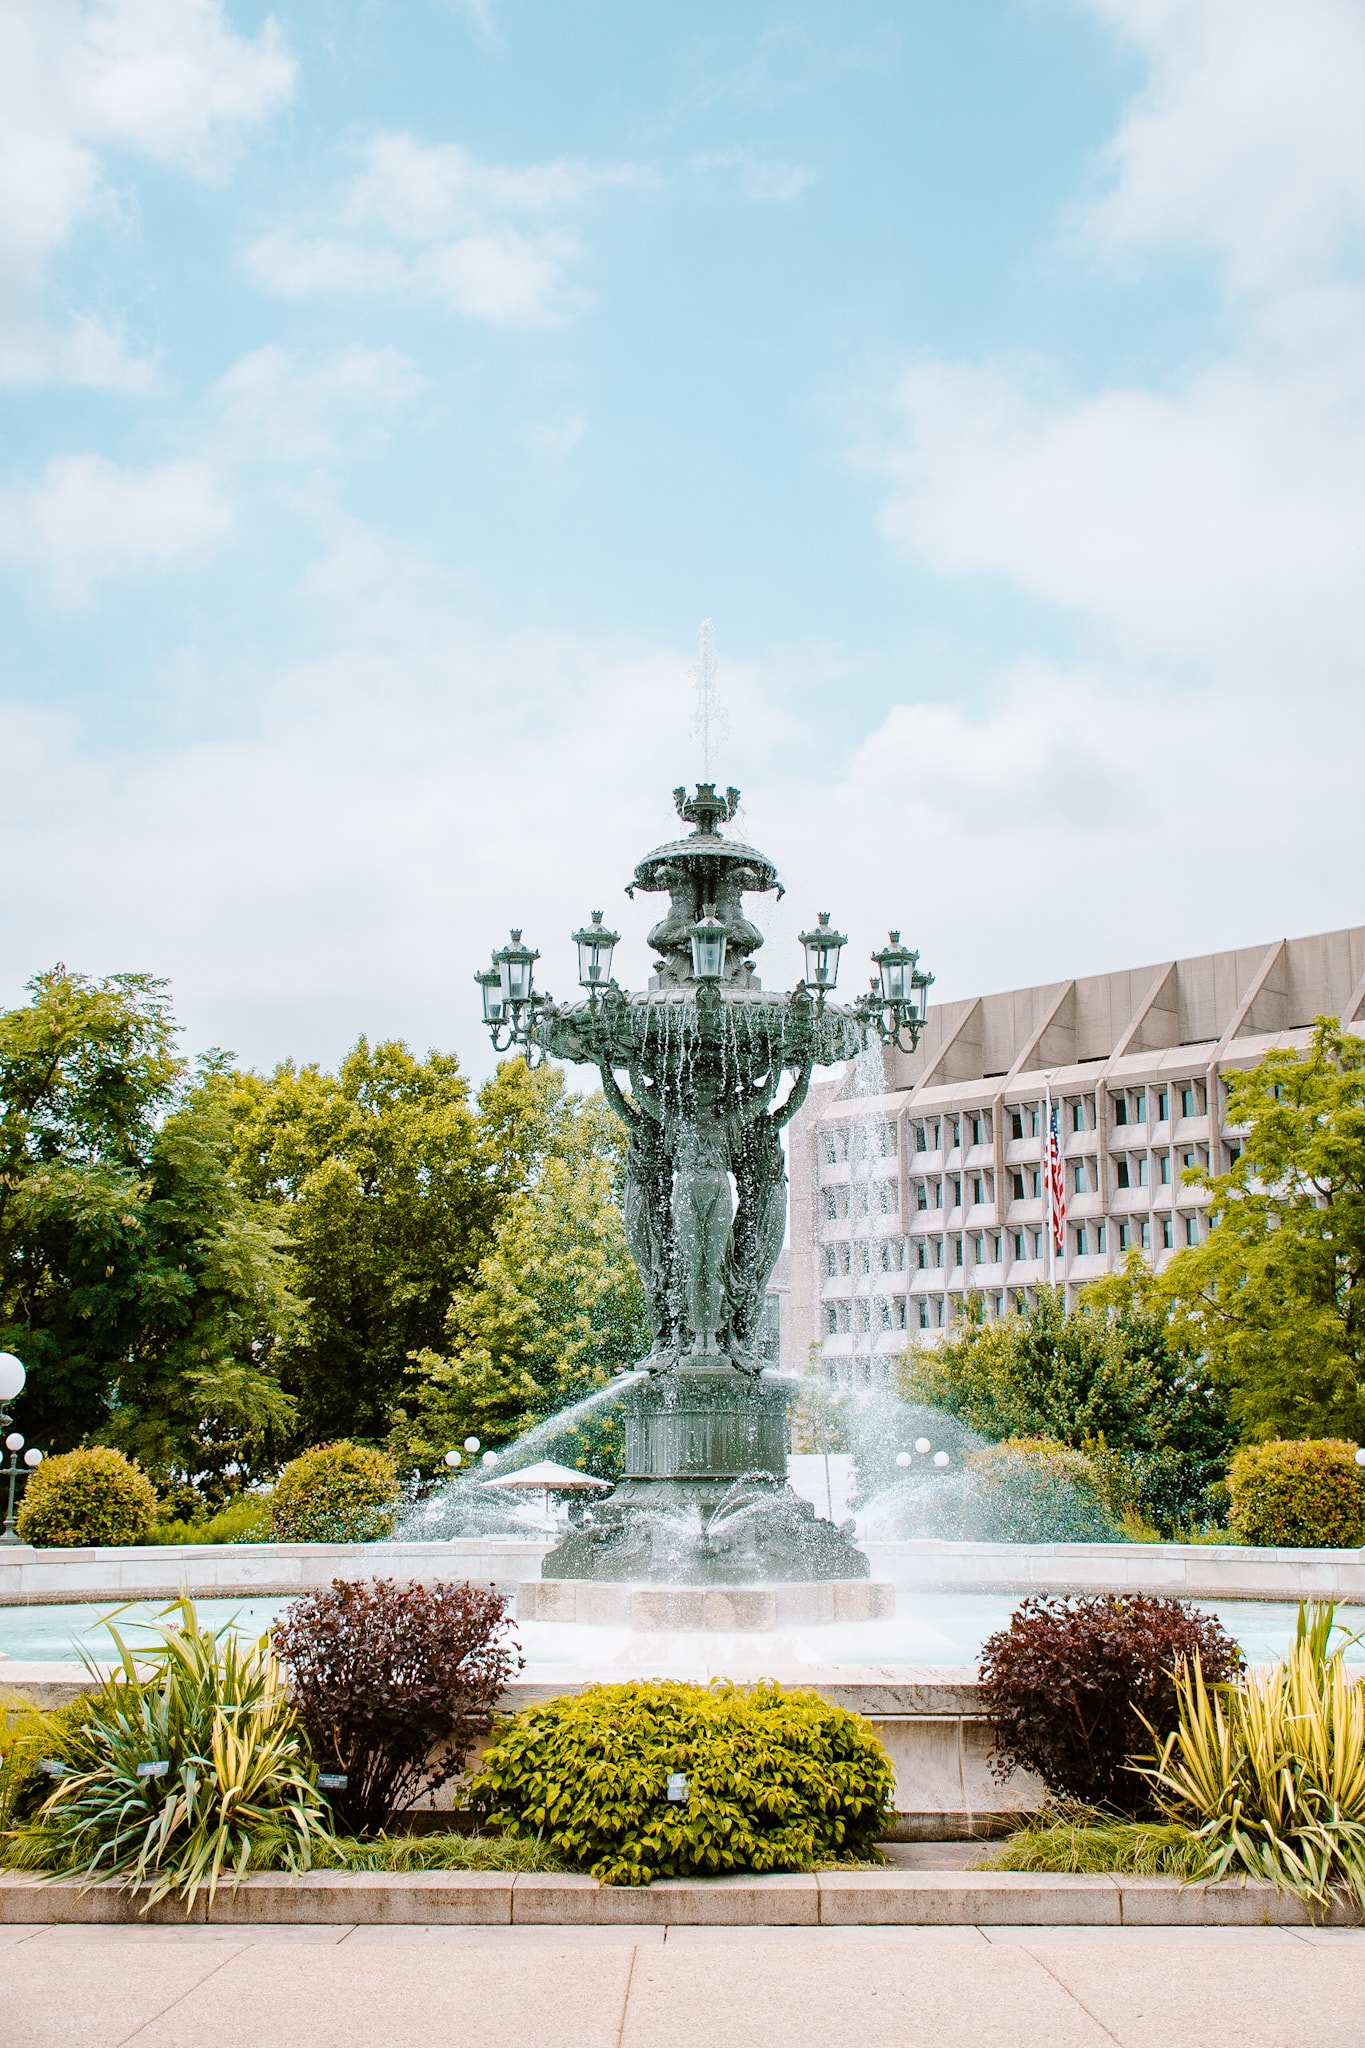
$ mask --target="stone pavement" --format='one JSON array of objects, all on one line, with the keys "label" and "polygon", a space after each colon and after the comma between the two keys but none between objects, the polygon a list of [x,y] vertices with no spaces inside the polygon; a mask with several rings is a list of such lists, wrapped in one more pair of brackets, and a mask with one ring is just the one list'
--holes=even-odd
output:
[{"label": "stone pavement", "polygon": [[1360,2048],[1365,2039],[1365,1930],[1187,1928],[319,1927],[12,1926],[0,1928],[0,2042],[6,2048],[430,2048],[789,2048],[1146,2048]]}]

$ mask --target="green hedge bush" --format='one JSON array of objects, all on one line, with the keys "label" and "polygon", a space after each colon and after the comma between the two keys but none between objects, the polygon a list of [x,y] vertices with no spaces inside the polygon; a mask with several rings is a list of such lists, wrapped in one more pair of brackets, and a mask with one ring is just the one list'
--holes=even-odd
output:
[{"label": "green hedge bush", "polygon": [[1231,1532],[1236,1543],[1260,1546],[1348,1548],[1365,1544],[1365,1472],[1355,1464],[1355,1444],[1339,1439],[1275,1440],[1242,1448],[1233,1458],[1228,1475]]},{"label": "green hedge bush", "polygon": [[[540,1837],[570,1868],[587,1868],[604,1883],[646,1885],[655,1878],[734,1871],[804,1871],[821,1861],[866,1858],[889,1820],[895,1774],[869,1723],[807,1691],[787,1691],[766,1681],[746,1690],[720,1680],[710,1686],[661,1682],[600,1686],[530,1707],[500,1726],[470,1789],[471,1802],[490,1824],[515,1835]],[[686,1800],[669,1801],[667,1781],[675,1773],[686,1779]]]},{"label": "green hedge bush", "polygon": [[396,1517],[398,1477],[394,1459],[377,1450],[345,1440],[312,1447],[284,1467],[270,1500],[271,1526],[275,1540],[299,1542],[377,1542],[391,1535]]},{"label": "green hedge bush", "polygon": [[26,1483],[15,1526],[22,1541],[41,1547],[72,1547],[137,1544],[146,1540],[158,1509],[156,1490],[139,1467],[114,1448],[97,1447],[77,1450],[47,1459],[32,1472]]}]

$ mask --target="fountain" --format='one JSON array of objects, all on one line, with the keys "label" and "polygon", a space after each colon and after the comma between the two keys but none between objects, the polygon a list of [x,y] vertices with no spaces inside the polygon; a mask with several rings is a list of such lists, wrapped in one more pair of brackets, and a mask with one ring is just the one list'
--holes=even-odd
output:
[{"label": "fountain", "polygon": [[802,937],[807,973],[792,993],[765,992],[753,967],[763,936],[744,913],[743,896],[780,890],[775,868],[761,852],[724,836],[740,797],[706,782],[673,792],[678,816],[692,831],[657,848],[639,863],[627,892],[668,893],[669,909],[648,935],[658,962],[645,993],[626,993],[610,976],[615,943],[599,912],[575,935],[583,1000],[562,1005],[534,989],[535,952],[517,931],[477,978],[495,1047],[597,1066],[606,1098],[628,1131],[625,1201],[626,1237],[644,1283],[653,1339],[624,1401],[626,1475],[606,1505],[587,1513],[544,1560],[541,1579],[519,1590],[522,1618],[697,1627],[713,1616],[748,1616],[739,1626],[774,1626],[778,1620],[864,1619],[893,1611],[892,1588],[871,1584],[866,1556],[786,1484],[790,1381],[762,1366],[757,1346],[766,1288],[786,1231],[786,1173],[779,1133],[803,1102],[815,1067],[855,1057],[879,1041],[913,1049],[923,1023],[929,977],[893,931],[869,991],[849,1006],[830,1001],[844,939],[824,912]]}]

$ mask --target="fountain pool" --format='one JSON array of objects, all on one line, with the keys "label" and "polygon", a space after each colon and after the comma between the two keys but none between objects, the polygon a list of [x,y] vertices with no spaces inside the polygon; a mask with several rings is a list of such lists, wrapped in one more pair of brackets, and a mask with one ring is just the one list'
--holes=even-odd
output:
[{"label": "fountain pool", "polygon": [[[1022,1595],[1016,1592],[912,1591],[899,1589],[894,1618],[754,1632],[663,1630],[654,1631],[537,1621],[517,1623],[516,1634],[527,1660],[521,1683],[546,1684],[586,1676],[752,1677],[768,1673],[798,1680],[801,1669],[899,1672],[975,1666],[985,1637],[1005,1625]],[[76,1664],[82,1652],[103,1660],[111,1647],[101,1619],[119,1610],[109,1602],[0,1607],[0,1690],[4,1684],[4,1663]],[[1282,1655],[1293,1633],[1298,1608],[1292,1602],[1230,1600],[1195,1603],[1221,1620],[1256,1664]],[[229,1623],[245,1634],[259,1634],[288,1606],[287,1597],[199,1600],[200,1616],[217,1627]],[[124,1605],[117,1624],[134,1647],[139,1631],[164,1605],[154,1600]],[[1365,1666],[1364,1642],[1347,1648],[1347,1661]],[[1343,1609],[1347,1626],[1365,1625],[1361,1609]]]}]

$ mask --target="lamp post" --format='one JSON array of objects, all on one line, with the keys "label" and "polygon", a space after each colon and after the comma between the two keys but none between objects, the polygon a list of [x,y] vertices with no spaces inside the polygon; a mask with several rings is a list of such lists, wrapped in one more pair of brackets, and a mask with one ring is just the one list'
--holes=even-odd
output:
[{"label": "lamp post", "polygon": [[[912,1051],[924,1023],[924,993],[932,980],[897,934],[873,957],[878,973],[869,994],[843,1005],[831,1000],[846,939],[824,911],[801,937],[806,974],[790,993],[765,991],[753,967],[763,936],[744,911],[743,897],[779,890],[776,869],[763,853],[724,836],[740,794],[705,783],[673,793],[685,834],[645,855],[626,891],[667,894],[670,907],[647,935],[657,962],[645,992],[625,992],[610,974],[618,933],[605,929],[601,912],[573,936],[585,999],[561,1005],[534,987],[535,952],[517,930],[476,977],[494,1046],[598,1067],[606,1100],[627,1127],[624,1220],[629,1247],[641,1274],[653,1336],[644,1378],[625,1397],[627,1476],[612,1500],[615,1527],[570,1535],[544,1567],[547,1576],[623,1577],[639,1564],[644,1535],[625,1510],[685,1505],[699,1512],[702,1548],[712,1563],[726,1548],[716,1533],[737,1488],[769,1487],[768,1511],[744,1518],[767,1576],[865,1576],[867,1561],[827,1524],[808,1542],[773,1534],[799,1505],[785,1487],[786,1397],[782,1384],[764,1380],[758,1340],[767,1285],[785,1236],[786,1178],[780,1132],[804,1101],[814,1069],[856,1056],[874,1039]],[[824,1566],[773,1571],[782,1545],[806,1567],[824,1543]]]},{"label": "lamp post", "polygon": [[26,1372],[20,1360],[11,1353],[0,1353],[0,1429],[5,1429],[4,1446],[9,1455],[6,1463],[0,1467],[0,1477],[7,1481],[6,1511],[0,1543],[17,1544],[20,1540],[16,1532],[16,1495],[19,1484],[42,1462],[43,1452],[33,1448],[25,1449],[25,1438],[18,1432],[7,1429],[11,1420],[8,1404],[21,1393],[26,1382]]}]

